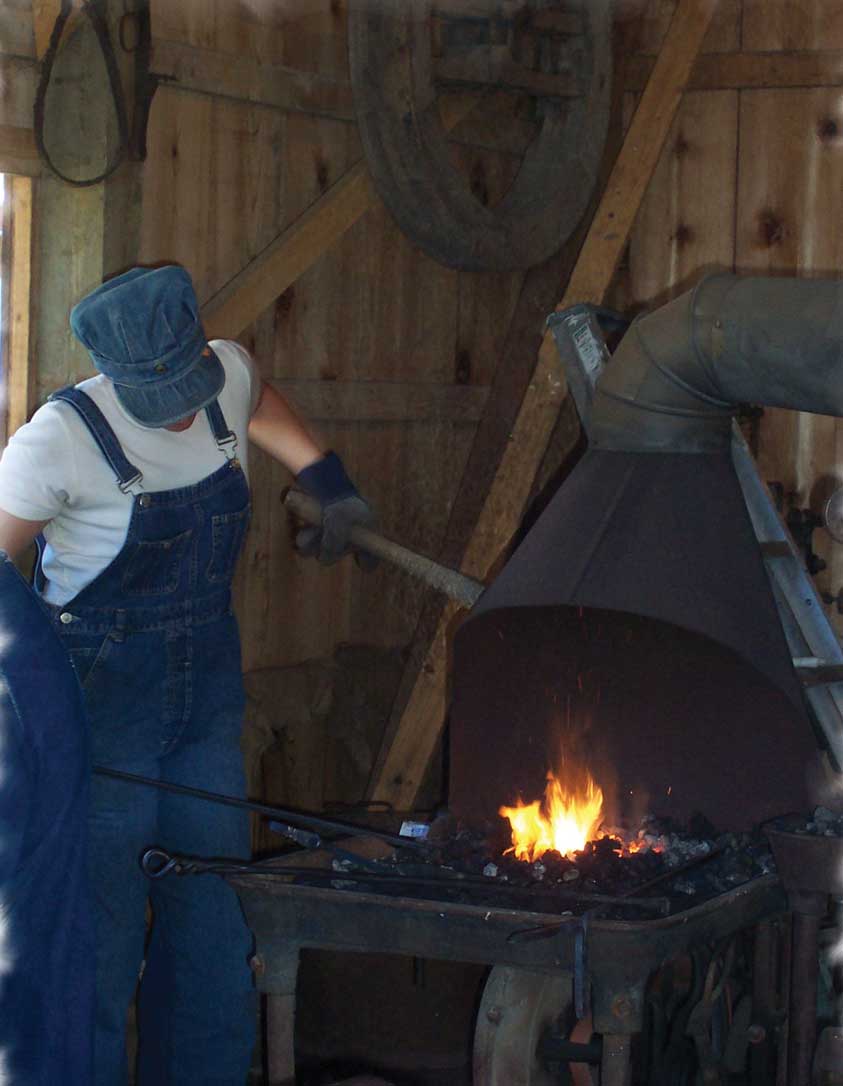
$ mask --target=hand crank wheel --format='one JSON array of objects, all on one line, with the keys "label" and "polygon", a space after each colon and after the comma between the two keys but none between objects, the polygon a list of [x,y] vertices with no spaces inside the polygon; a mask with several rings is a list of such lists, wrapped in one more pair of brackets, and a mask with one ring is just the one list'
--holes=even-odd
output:
[{"label": "hand crank wheel", "polygon": [[[465,270],[506,270],[533,266],[555,253],[572,233],[590,201],[604,148],[608,123],[611,82],[611,0],[578,0],[564,4],[543,0],[484,0],[489,15],[482,17],[483,0],[435,0],[403,0],[349,0],[349,58],[356,113],[367,163],[380,196],[408,237],[441,263]],[[495,207],[484,206],[452,163],[436,100],[436,77],[465,86],[508,87],[533,94],[540,127],[508,192]],[[432,56],[431,27],[434,14],[446,32],[446,58]],[[518,59],[526,25],[540,46],[524,63]]]},{"label": "hand crank wheel", "polygon": [[[542,1036],[549,1032],[568,1034],[567,1025],[572,1017],[572,977],[567,974],[548,975],[510,966],[495,965],[489,974],[478,1011],[473,1054],[473,1080],[476,1086],[553,1086],[560,1082],[559,1066],[545,1061],[540,1052]],[[593,1086],[597,1072],[584,1064],[568,1064],[568,1081],[577,1086]],[[580,1043],[586,1043],[591,1035],[590,1026],[585,1021],[571,1039]]]}]

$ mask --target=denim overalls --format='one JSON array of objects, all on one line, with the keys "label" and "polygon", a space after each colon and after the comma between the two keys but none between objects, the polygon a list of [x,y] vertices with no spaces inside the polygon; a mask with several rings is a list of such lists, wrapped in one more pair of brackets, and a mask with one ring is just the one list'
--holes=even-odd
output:
[{"label": "denim overalls", "polygon": [[95,945],[87,873],[87,834],[89,761],[84,707],[78,684],[44,607],[4,554],[0,551],[0,1082],[23,1086],[90,1086],[92,1073]]},{"label": "denim overalls", "polygon": [[[140,474],[127,460],[111,427],[93,401],[80,389],[65,389],[53,396],[73,405],[117,475],[116,485],[135,497],[125,544],[109,566],[55,614],[56,626],[71,656],[84,689],[91,728],[91,752],[93,763],[187,785],[243,797],[245,785],[239,744],[244,704],[238,631],[230,600],[231,579],[249,520],[249,488],[235,453],[236,443],[216,402],[205,410],[223,458],[220,468],[193,486],[143,493]],[[241,811],[96,775],[92,782],[90,857],[97,929],[97,1013],[94,1086],[123,1086],[127,1081],[125,1041],[126,1016],[144,954],[146,898],[150,895],[155,919],[139,994],[139,1086],[242,1086],[247,1076],[256,1027],[249,962],[251,940],[235,892],[218,877],[169,877],[151,885],[139,868],[139,854],[151,844],[188,855],[249,857],[249,818]]]}]

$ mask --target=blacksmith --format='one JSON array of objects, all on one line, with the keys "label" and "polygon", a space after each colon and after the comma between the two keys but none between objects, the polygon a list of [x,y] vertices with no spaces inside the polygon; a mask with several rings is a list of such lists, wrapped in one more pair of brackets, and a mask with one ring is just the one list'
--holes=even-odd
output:
[{"label": "blacksmith", "polygon": [[[182,267],[134,268],[96,289],[71,311],[71,325],[100,374],[52,397],[11,440],[0,463],[0,546],[13,556],[40,537],[37,585],[78,673],[89,715],[92,763],[242,797],[244,782],[239,743],[244,702],[238,629],[231,607],[231,581],[250,518],[247,442],[251,440],[295,474],[299,485],[323,504],[323,530],[306,535],[304,545],[326,563],[345,553],[350,527],[372,518],[334,452],[325,453],[282,397],[259,378],[250,355],[234,342],[205,340],[191,279]],[[165,879],[152,887],[153,929],[145,951],[145,904],[151,888],[137,864],[140,852],[150,844],[196,855],[248,857],[249,829],[246,815],[232,809],[95,775],[91,785],[90,858],[97,943],[96,1086],[119,1086],[127,1082],[125,1025],[141,962],[146,961],[138,999],[140,1086],[244,1086],[254,1040],[255,1016],[249,969],[250,939],[235,893],[219,878]]]}]

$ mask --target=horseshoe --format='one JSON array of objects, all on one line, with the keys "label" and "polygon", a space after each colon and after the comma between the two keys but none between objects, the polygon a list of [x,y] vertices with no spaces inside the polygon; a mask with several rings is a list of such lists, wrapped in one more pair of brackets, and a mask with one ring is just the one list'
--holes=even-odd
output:
[{"label": "horseshoe", "polygon": [[[485,0],[488,18],[482,17],[483,0],[437,0],[447,11],[434,10],[433,0],[349,0],[349,62],[358,123],[366,159],[378,193],[408,238],[444,265],[466,270],[508,270],[533,266],[557,252],[578,224],[591,198],[606,140],[611,86],[611,0],[580,0],[575,5],[536,0]],[[464,177],[454,168],[436,102],[437,81],[527,90],[535,96],[541,125],[506,196],[494,207],[485,206],[472,193]],[[535,71],[535,57],[520,63],[525,25],[537,28],[541,71]],[[431,30],[434,14],[447,32],[445,59],[433,55]]]}]

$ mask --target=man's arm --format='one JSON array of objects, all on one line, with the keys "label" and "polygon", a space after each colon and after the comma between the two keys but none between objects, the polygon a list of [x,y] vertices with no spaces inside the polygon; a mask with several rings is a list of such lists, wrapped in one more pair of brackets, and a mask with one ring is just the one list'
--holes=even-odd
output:
[{"label": "man's arm", "polygon": [[266,382],[262,382],[260,398],[248,426],[248,438],[269,455],[283,464],[295,475],[322,458],[324,454],[296,414],[284,398]]},{"label": "man's arm", "polygon": [[35,539],[49,521],[34,521],[26,520],[13,516],[0,508],[0,549],[6,552],[11,559],[15,559],[21,556],[26,549]]},{"label": "man's arm", "polygon": [[[317,556],[322,564],[330,565],[350,550],[349,536],[355,525],[373,527],[375,520],[373,513],[346,473],[341,461],[335,453],[322,450],[285,399],[266,382],[262,382],[260,399],[249,423],[248,436],[255,444],[289,469],[296,478],[296,485],[319,501],[322,512],[321,527],[305,527],[296,536],[296,548],[303,556]],[[372,556],[360,553],[357,559],[362,568],[373,569],[377,562]]]}]

